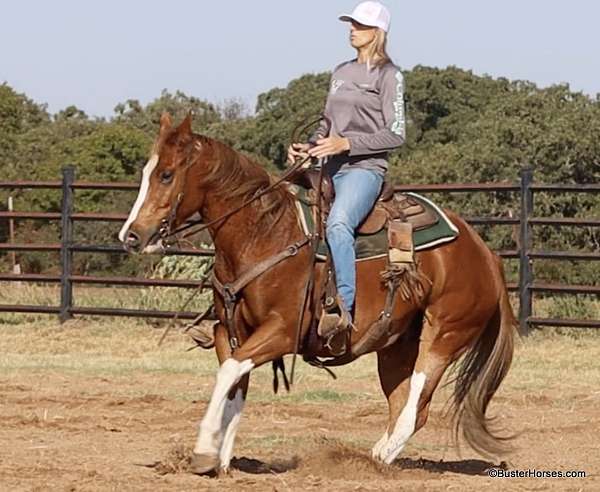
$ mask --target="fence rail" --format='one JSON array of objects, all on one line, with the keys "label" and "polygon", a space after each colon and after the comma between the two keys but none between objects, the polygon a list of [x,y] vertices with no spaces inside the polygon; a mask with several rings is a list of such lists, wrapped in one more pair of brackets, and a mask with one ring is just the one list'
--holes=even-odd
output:
[{"label": "fence rail", "polygon": [[[74,195],[76,190],[134,191],[139,187],[137,183],[117,183],[76,181],[74,167],[64,167],[61,181],[0,181],[0,189],[49,189],[62,190],[61,212],[0,211],[0,220],[33,220],[61,222],[61,241],[56,243],[37,244],[27,243],[0,243],[0,251],[36,251],[55,252],[60,255],[61,274],[22,274],[0,273],[0,281],[13,282],[55,283],[61,286],[60,306],[13,305],[0,305],[0,312],[58,314],[62,321],[78,315],[153,317],[166,319],[176,316],[181,319],[192,319],[196,313],[152,310],[105,308],[78,306],[73,305],[73,284],[118,286],[198,288],[201,281],[185,280],[151,279],[130,277],[73,275],[73,253],[126,253],[120,245],[110,244],[79,244],[74,242],[73,226],[76,221],[109,222],[123,222],[128,215],[120,213],[104,213],[74,212]],[[563,326],[600,328],[600,320],[585,320],[542,318],[532,316],[533,293],[555,293],[600,295],[600,287],[584,285],[563,285],[534,281],[533,260],[600,261],[600,253],[580,251],[541,251],[532,249],[533,226],[574,227],[600,227],[600,218],[546,217],[533,217],[534,193],[539,192],[561,193],[600,193],[600,184],[538,184],[533,182],[533,171],[524,167],[518,183],[472,183],[401,185],[395,187],[396,191],[409,191],[442,193],[493,192],[519,193],[521,206],[519,217],[466,217],[467,222],[473,225],[507,225],[518,228],[519,250],[496,251],[502,258],[519,259],[519,281],[508,285],[509,290],[519,292],[519,319],[521,332],[526,334],[531,326]],[[215,252],[211,249],[183,248],[170,251],[172,255],[212,256]],[[210,283],[205,283],[204,288],[210,288]]]}]

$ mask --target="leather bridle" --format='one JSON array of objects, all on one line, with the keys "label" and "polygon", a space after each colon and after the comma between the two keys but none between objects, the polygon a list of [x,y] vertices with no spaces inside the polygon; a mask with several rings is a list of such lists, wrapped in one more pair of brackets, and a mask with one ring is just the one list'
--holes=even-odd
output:
[{"label": "leather bridle", "polygon": [[[176,219],[177,210],[184,197],[183,189],[178,193],[176,202],[172,205],[169,213],[165,219],[163,219],[158,235],[165,243],[167,249],[173,242],[169,241],[170,238],[195,226],[200,225],[202,226],[187,233],[182,237],[187,237],[198,233],[210,227],[220,223],[262,197],[273,190],[283,182],[288,180],[308,162],[312,158],[309,156],[301,160],[296,161],[289,169],[274,182],[266,188],[254,194],[252,197],[233,209],[219,217],[205,224],[202,219],[188,221],[184,224],[176,228],[174,226]],[[296,141],[298,135],[319,121],[323,117],[319,116],[319,119],[314,119],[300,127],[300,124],[293,130],[292,141]],[[186,164],[186,169],[181,183],[185,183],[185,178],[189,169],[200,159],[197,158]]]},{"label": "leather bridle", "polygon": [[[285,259],[297,255],[300,249],[307,245],[311,245],[311,265],[309,269],[309,275],[305,286],[301,310],[298,321],[291,375],[291,381],[293,382],[295,364],[301,341],[301,330],[304,318],[304,313],[314,288],[314,267],[317,249],[321,234],[317,231],[286,247],[281,251],[260,262],[241,274],[234,282],[222,283],[212,271],[212,285],[223,299],[225,310],[225,323],[232,352],[238,348],[240,343],[234,324],[235,310],[240,292],[252,281]],[[183,237],[190,236],[222,222],[273,190],[283,182],[289,179],[309,162],[312,157],[308,156],[306,158],[297,160],[288,170],[269,186],[259,191],[234,209],[207,223],[203,223],[202,219],[190,221],[179,227],[175,227],[178,209],[184,198],[184,191],[185,179],[190,168],[198,161],[199,157],[187,163],[184,174],[180,178],[182,184],[175,201],[172,205],[167,216],[163,219],[157,234],[160,239],[163,249],[167,249],[177,242],[172,240],[176,235],[193,227],[202,224],[199,228],[187,232]],[[299,129],[300,124],[294,129],[292,141],[296,141],[298,135],[320,120],[321,115],[318,120],[312,120]],[[323,166],[321,166],[317,197],[321,197],[321,185],[323,173]]]}]

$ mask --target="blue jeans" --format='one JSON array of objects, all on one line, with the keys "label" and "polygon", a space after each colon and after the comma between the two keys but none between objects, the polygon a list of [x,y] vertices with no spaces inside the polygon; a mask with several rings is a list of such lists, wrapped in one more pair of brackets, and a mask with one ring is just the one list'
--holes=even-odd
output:
[{"label": "blue jeans", "polygon": [[374,171],[359,168],[339,171],[332,176],[335,193],[335,198],[327,221],[326,234],[335,270],[337,290],[341,297],[347,311],[351,312],[355,301],[356,285],[355,250],[355,231],[371,210],[380,192],[384,176]]}]

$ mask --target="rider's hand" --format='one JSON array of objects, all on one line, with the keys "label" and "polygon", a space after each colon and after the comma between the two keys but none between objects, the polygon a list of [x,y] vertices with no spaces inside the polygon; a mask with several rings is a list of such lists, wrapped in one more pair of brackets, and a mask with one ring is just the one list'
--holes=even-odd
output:
[{"label": "rider's hand", "polygon": [[316,141],[316,145],[308,151],[309,155],[316,158],[322,158],[330,156],[337,155],[350,150],[350,141],[346,138],[335,136],[325,138],[321,138]]},{"label": "rider's hand", "polygon": [[310,149],[311,145],[307,143],[292,143],[288,149],[288,156],[287,160],[289,164],[293,164],[297,158],[304,159],[308,157],[308,150]]}]

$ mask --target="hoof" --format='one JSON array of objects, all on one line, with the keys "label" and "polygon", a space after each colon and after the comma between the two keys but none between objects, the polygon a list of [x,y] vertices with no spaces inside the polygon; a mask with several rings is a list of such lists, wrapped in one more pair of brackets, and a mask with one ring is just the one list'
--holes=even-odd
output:
[{"label": "hoof", "polygon": [[374,446],[372,449],[371,455],[374,460],[379,461],[384,461],[381,457],[381,451],[386,444],[388,440],[388,436],[387,431],[381,438]]},{"label": "hoof", "polygon": [[213,473],[217,471],[220,463],[219,456],[216,454],[199,454],[193,453],[190,462],[190,471],[195,474],[202,475]]},{"label": "hoof", "polygon": [[404,448],[405,444],[401,442],[391,442],[391,438],[386,445],[381,448],[379,455],[379,460],[388,465],[392,464],[397,458]]}]

